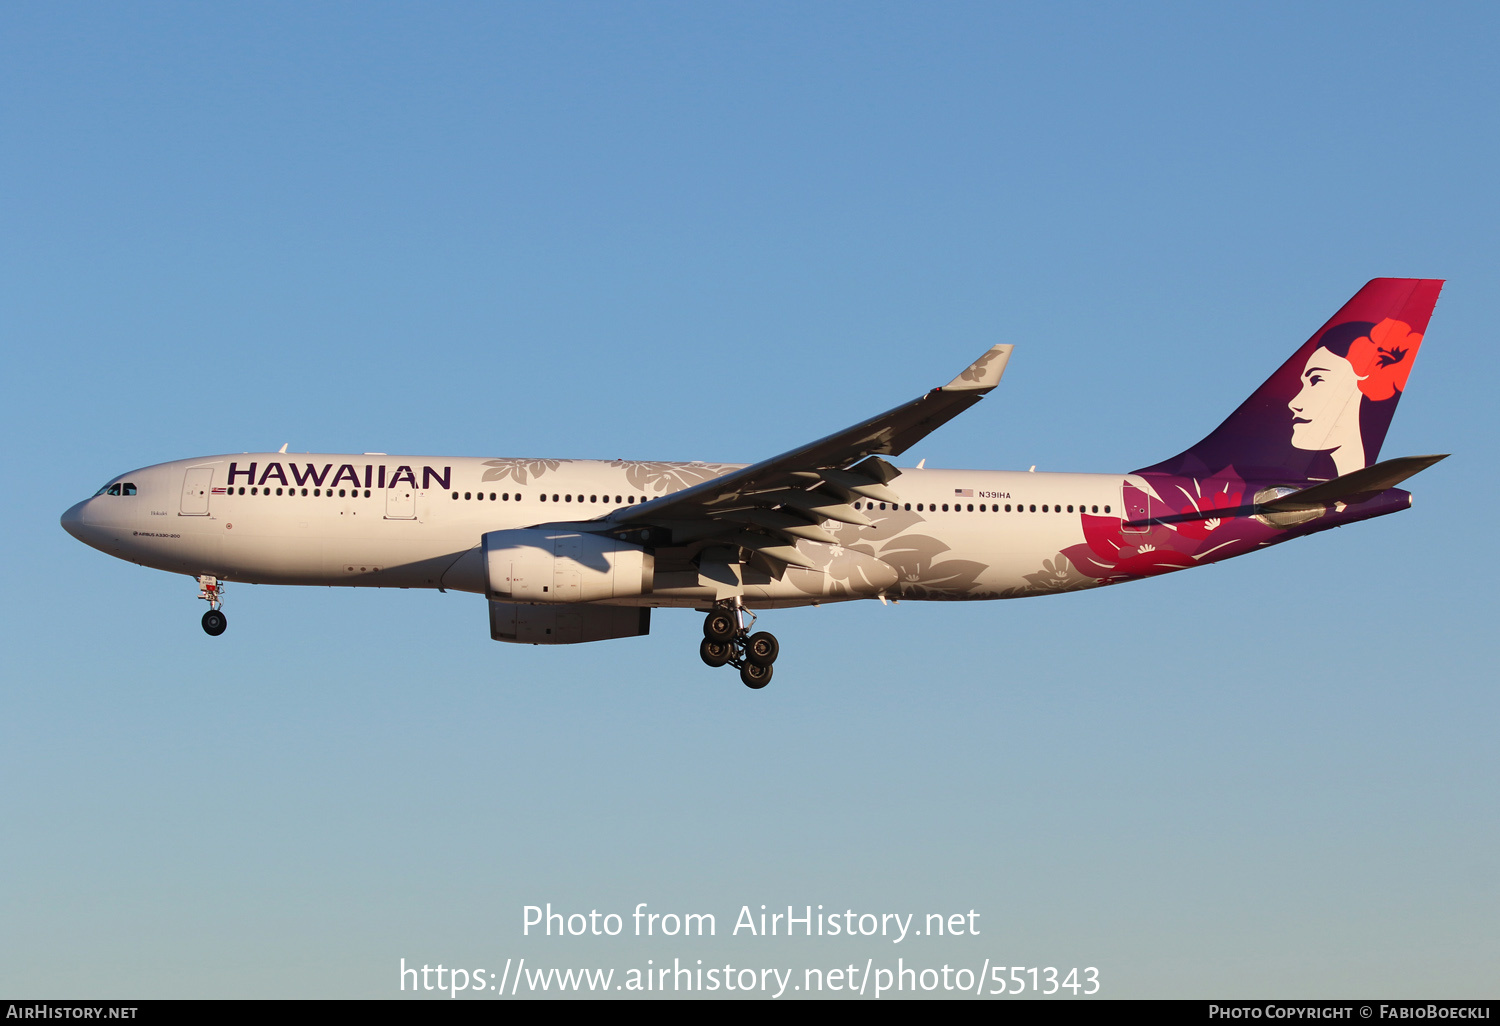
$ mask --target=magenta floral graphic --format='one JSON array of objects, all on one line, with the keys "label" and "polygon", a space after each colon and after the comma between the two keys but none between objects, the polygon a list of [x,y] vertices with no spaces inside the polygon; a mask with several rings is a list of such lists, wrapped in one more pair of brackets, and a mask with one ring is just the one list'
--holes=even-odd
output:
[{"label": "magenta floral graphic", "polygon": [[[1231,469],[1205,479],[1152,477],[1149,491],[1128,478],[1122,488],[1126,509],[1147,511],[1140,520],[1130,521],[1111,516],[1080,515],[1086,543],[1065,549],[1063,553],[1080,573],[1106,584],[1152,576],[1241,554],[1280,536],[1278,529],[1245,515],[1246,484]],[[1211,515],[1223,510],[1224,516]]]}]

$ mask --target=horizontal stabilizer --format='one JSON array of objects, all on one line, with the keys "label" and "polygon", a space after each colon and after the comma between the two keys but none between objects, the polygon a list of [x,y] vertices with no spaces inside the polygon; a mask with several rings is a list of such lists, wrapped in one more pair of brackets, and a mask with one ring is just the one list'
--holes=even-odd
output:
[{"label": "horizontal stabilizer", "polygon": [[1264,512],[1294,512],[1322,508],[1339,502],[1350,504],[1362,502],[1400,483],[1446,458],[1447,454],[1404,457],[1388,460],[1312,486],[1259,505]]},{"label": "horizontal stabilizer", "polygon": [[1241,516],[1268,516],[1321,511],[1336,504],[1353,505],[1367,501],[1446,458],[1448,454],[1396,458],[1265,501],[1234,507],[1213,507],[1128,521],[1123,526],[1138,527],[1154,524],[1166,525]]}]

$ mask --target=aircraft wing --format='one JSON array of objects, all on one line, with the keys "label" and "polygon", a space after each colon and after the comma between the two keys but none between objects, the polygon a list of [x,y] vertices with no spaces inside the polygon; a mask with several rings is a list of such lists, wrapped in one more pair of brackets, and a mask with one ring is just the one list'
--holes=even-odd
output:
[{"label": "aircraft wing", "polygon": [[872,522],[850,505],[857,497],[893,502],[898,498],[886,484],[900,473],[879,456],[901,454],[928,434],[976,403],[999,383],[1013,347],[996,344],[949,383],[918,398],[848,428],[766,460],[672,494],[618,511],[603,519],[610,524],[649,524],[673,527],[675,541],[700,540],[739,532],[737,542],[772,559],[796,555],[790,548],[796,538],[833,541],[817,524],[827,520],[864,525]]}]

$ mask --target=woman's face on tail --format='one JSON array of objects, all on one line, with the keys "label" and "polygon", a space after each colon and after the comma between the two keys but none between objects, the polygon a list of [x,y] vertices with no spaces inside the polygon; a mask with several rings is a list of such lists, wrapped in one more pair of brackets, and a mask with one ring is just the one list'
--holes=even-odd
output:
[{"label": "woman's face on tail", "polygon": [[1347,443],[1350,430],[1357,434],[1361,393],[1358,387],[1358,378],[1348,360],[1320,347],[1311,355],[1301,376],[1301,390],[1288,405],[1293,414],[1292,443],[1295,448],[1306,450],[1328,450],[1337,448]]}]

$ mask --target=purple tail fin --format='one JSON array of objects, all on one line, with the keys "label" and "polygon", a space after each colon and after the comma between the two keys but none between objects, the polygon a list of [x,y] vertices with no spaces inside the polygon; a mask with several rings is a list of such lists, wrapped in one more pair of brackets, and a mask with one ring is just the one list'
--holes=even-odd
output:
[{"label": "purple tail fin", "polygon": [[1375,463],[1442,286],[1443,280],[1380,278],[1370,281],[1210,435],[1177,456],[1145,468],[1136,473],[1207,477],[1231,467],[1245,480],[1328,479]]}]

